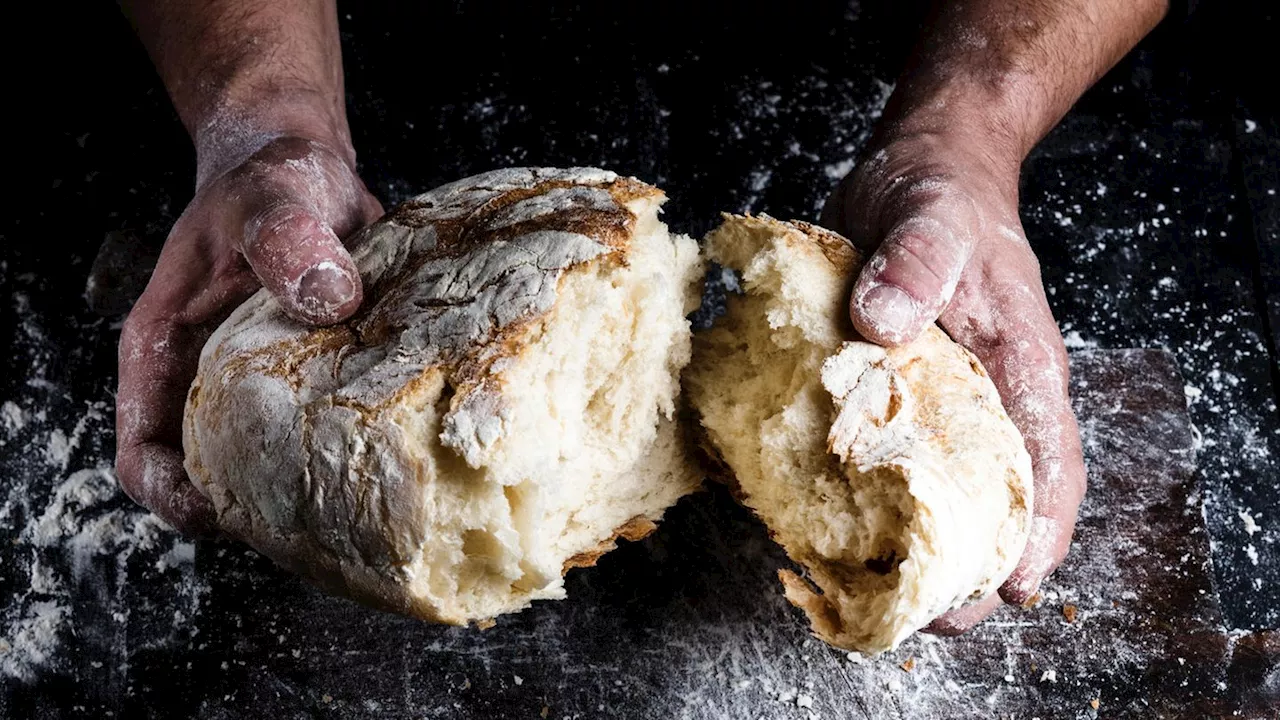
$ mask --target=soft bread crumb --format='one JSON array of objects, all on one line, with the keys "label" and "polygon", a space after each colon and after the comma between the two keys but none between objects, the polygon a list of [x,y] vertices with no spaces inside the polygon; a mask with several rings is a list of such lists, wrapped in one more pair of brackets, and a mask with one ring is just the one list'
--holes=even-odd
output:
[{"label": "soft bread crumb", "polygon": [[[440,511],[431,517],[433,537],[457,539],[458,544],[437,543],[438,551],[409,570],[416,591],[453,617],[491,616],[525,606],[531,599],[563,597],[563,572],[590,565],[614,546],[614,538],[637,539],[656,529],[653,520],[700,481],[683,466],[674,420],[679,373],[690,357],[689,330],[685,315],[691,276],[700,266],[694,241],[668,232],[656,219],[657,204],[641,207],[640,233],[633,240],[626,263],[599,263],[572,270],[561,279],[555,305],[546,320],[529,330],[533,342],[495,377],[505,401],[500,435],[476,454],[477,472],[440,477],[436,490]],[[422,452],[448,460],[450,450],[434,444]]]},{"label": "soft bread crumb", "polygon": [[671,233],[658,218],[661,190],[597,169],[511,168],[464,179],[411,199],[353,237],[350,244],[366,290],[366,303],[351,321],[318,330],[289,321],[269,294],[260,292],[235,311],[206,344],[187,406],[183,437],[188,472],[215,505],[222,529],[328,589],[382,608],[445,623],[485,625],[538,599],[564,597],[563,572],[590,563],[617,541],[647,535],[667,507],[699,485],[700,475],[687,461],[675,419],[680,372],[691,356],[688,314],[697,304],[703,268],[694,240]]},{"label": "soft bread crumb", "polygon": [[771,219],[729,216],[705,241],[709,258],[739,273],[743,294],[729,298],[726,316],[695,338],[694,360],[684,376],[691,404],[699,412],[706,443],[733,473],[737,496],[757,514],[808,578],[786,569],[778,572],[788,599],[807,614],[816,636],[831,644],[870,653],[885,651],[944,611],[992,592],[1012,569],[1026,538],[1031,482],[1030,461],[988,378],[973,357],[933,327],[914,345],[890,351],[856,340],[847,320],[846,298],[859,260],[846,240],[804,223],[782,223]]}]

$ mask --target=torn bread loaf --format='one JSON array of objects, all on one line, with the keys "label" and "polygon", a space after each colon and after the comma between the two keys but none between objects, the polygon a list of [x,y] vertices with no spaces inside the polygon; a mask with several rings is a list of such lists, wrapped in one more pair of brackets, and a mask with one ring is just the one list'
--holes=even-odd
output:
[{"label": "torn bread loaf", "polygon": [[843,237],[804,223],[728,215],[705,242],[709,258],[739,273],[743,294],[729,298],[727,314],[695,337],[694,359],[684,375],[689,399],[699,414],[709,451],[733,473],[736,495],[760,517],[791,558],[805,569],[808,581],[787,570],[779,572],[789,600],[807,613],[817,637],[835,646],[872,653],[888,650],[944,612],[995,591],[1015,566],[1027,539],[1033,472],[1020,435],[1003,409],[996,390],[976,358],[932,326],[914,343],[890,350],[857,339],[847,318],[847,298],[861,258]]},{"label": "torn bread loaf", "polygon": [[562,574],[572,567],[591,564],[620,537],[634,539],[649,533],[666,508],[698,486],[701,477],[684,456],[674,420],[680,372],[691,356],[688,314],[698,303],[702,269],[695,241],[669,232],[657,216],[665,195],[650,185],[595,169],[507,169],[467,178],[409,200],[352,238],[353,256],[365,282],[365,305],[350,322],[316,330],[291,321],[265,291],[240,306],[206,343],[185,410],[184,445],[188,474],[214,504],[221,528],[328,589],[385,609],[456,625],[526,608],[532,600],[564,597]]}]

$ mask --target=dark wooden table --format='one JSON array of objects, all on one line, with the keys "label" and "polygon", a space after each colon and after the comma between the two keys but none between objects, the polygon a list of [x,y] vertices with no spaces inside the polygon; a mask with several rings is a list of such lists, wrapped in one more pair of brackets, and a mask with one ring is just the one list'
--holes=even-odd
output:
[{"label": "dark wooden table", "polygon": [[[540,717],[907,717],[1227,717],[1280,717],[1280,483],[1274,328],[1280,320],[1280,119],[1275,94],[1277,24],[1265,4],[1205,7],[1164,27],[1087,96],[1026,163],[1021,212],[1069,345],[1094,486],[1073,555],[1034,611],[1007,611],[958,641],[917,638],[886,658],[856,663],[810,639],[771,578],[784,559],[752,519],[717,490],[681,501],[658,534],[569,577],[570,600],[536,606],[484,633],[426,626],[321,596],[241,547],[221,542],[188,543],[129,505],[110,476],[118,308],[84,284],[105,240],[122,286],[135,286],[191,192],[192,151],[142,53],[112,4],[42,8],[37,19],[4,27],[10,150],[0,238],[0,336],[9,370],[0,374],[0,563],[0,717]],[[865,140],[920,20],[912,4],[737,4],[716,14],[710,4],[547,5],[516,12],[467,2],[426,9],[342,5],[349,105],[363,176],[385,204],[472,172],[513,164],[597,165],[636,175],[669,190],[668,223],[692,235],[707,231],[721,209],[810,219]]]}]

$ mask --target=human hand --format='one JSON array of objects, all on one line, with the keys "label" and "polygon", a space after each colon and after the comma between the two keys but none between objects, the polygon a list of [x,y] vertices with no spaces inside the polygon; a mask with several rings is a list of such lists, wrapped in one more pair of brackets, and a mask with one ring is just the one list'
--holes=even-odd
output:
[{"label": "human hand", "polygon": [[230,312],[260,287],[268,289],[292,318],[319,326],[341,321],[356,311],[363,297],[359,275],[340,239],[383,214],[381,206],[355,174],[353,153],[347,141],[269,134],[246,146],[242,137],[228,149],[201,147],[196,194],[170,232],[148,285],[125,321],[120,341],[117,416],[117,473],[125,492],[185,534],[211,531],[214,519],[211,503],[191,484],[184,468],[181,444],[184,405],[204,341]]},{"label": "human hand", "polygon": [[856,281],[850,300],[850,314],[858,332],[873,342],[891,346],[908,342],[934,321],[981,360],[1000,393],[1010,417],[1021,432],[1034,467],[1034,510],[1029,539],[1019,564],[995,595],[940,616],[927,629],[944,635],[962,632],[989,615],[1002,602],[1024,604],[1034,596],[1043,580],[1066,556],[1086,481],[1079,434],[1068,396],[1066,350],[1042,288],[1038,261],[1029,246],[1018,217],[1017,183],[1020,159],[1015,152],[1002,152],[973,139],[928,132],[897,137],[877,145],[827,202],[823,223],[846,234],[871,255]]}]

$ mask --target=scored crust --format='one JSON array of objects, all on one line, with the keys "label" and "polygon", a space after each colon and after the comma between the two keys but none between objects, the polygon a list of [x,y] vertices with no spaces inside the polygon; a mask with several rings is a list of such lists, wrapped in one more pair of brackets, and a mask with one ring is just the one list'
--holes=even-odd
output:
[{"label": "scored crust", "polygon": [[[518,168],[486,173],[443,186],[405,202],[349,240],[366,291],[363,308],[349,320],[330,327],[308,330],[289,320],[265,290],[248,300],[215,332],[202,351],[199,373],[189,393],[183,429],[187,469],[198,488],[212,499],[221,529],[327,588],[381,608],[443,622],[466,621],[411,597],[409,568],[422,557],[434,497],[424,472],[474,473],[506,420],[502,372],[536,339],[540,323],[553,311],[557,289],[571,273],[626,263],[640,209],[656,207],[665,197],[656,187],[603,170]],[[643,515],[621,524],[611,539],[565,563],[564,570],[592,562],[618,538],[642,537],[653,522]],[[437,436],[457,457],[451,461],[418,449],[420,436]],[[412,426],[407,408],[438,419],[439,425]]]}]

